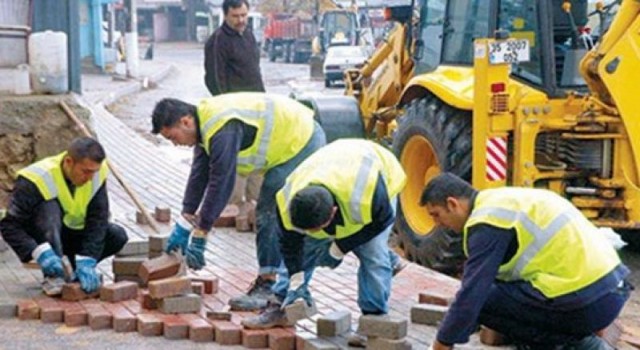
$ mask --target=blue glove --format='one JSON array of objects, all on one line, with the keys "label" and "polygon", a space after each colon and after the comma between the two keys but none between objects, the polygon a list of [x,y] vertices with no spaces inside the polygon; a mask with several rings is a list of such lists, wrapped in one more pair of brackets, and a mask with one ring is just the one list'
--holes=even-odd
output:
[{"label": "blue glove", "polygon": [[191,240],[191,242],[186,251],[186,260],[188,267],[189,267],[195,270],[200,270],[204,267],[206,263],[204,257],[205,246],[207,241],[206,232],[204,237],[195,235]]},{"label": "blue glove", "polygon": [[64,278],[64,271],[62,261],[60,257],[55,253],[49,243],[44,243],[35,248],[32,255],[39,265],[45,277],[57,277]]},{"label": "blue glove", "polygon": [[184,217],[180,216],[176,221],[176,222],[167,243],[167,246],[165,250],[168,253],[180,249],[183,254],[185,253],[188,244],[188,240],[192,229],[192,226]]},{"label": "blue glove", "polygon": [[303,299],[309,307],[312,305],[312,300],[310,292],[308,290],[307,285],[304,281],[304,272],[299,272],[291,276],[289,283],[289,288],[286,296],[281,306],[282,309],[296,301],[298,299]]},{"label": "blue glove", "polygon": [[96,259],[89,257],[76,255],[76,274],[77,278],[81,285],[81,288],[84,292],[89,293],[95,292],[100,286],[100,279],[97,273],[95,268],[97,264]]},{"label": "blue glove", "polygon": [[316,261],[316,266],[324,267],[328,267],[333,269],[340,265],[344,256],[344,254],[338,247],[335,242],[332,242],[328,250],[324,252],[324,254],[319,255]]}]

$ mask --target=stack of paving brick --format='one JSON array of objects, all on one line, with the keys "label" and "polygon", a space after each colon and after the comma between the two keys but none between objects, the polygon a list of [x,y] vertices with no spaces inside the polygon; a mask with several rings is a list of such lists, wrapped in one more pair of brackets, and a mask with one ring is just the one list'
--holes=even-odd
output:
[{"label": "stack of paving brick", "polygon": [[370,350],[408,350],[412,349],[412,345],[406,338],[408,331],[408,323],[406,319],[400,319],[391,317],[387,315],[380,316],[376,315],[362,315],[359,320],[358,333],[367,337],[366,348]]},{"label": "stack of paving brick", "polygon": [[441,322],[454,298],[452,295],[443,293],[436,290],[431,290],[419,293],[419,304],[414,305],[411,309],[411,322],[414,323],[432,326],[436,326]]},{"label": "stack of paving brick", "polygon": [[149,241],[130,241],[123,247],[121,251],[117,253],[112,262],[112,269],[114,277],[114,281],[130,281],[138,283],[142,287],[146,286],[138,276],[138,272],[141,264],[147,259],[149,251]]}]

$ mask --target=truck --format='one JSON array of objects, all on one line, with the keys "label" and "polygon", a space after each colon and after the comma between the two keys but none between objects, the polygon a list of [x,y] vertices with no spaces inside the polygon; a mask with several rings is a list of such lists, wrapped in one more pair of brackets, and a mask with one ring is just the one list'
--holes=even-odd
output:
[{"label": "truck", "polygon": [[282,57],[285,62],[304,63],[308,61],[311,54],[311,50],[312,40],[316,33],[315,28],[315,24],[311,18],[305,18],[300,15],[296,15],[288,13],[272,13],[268,15],[263,37],[264,43],[263,47],[270,61],[273,62],[278,58]]},{"label": "truck", "polygon": [[400,247],[409,260],[451,275],[459,274],[463,259],[461,235],[437,226],[419,202],[421,192],[431,179],[443,172],[455,173],[479,190],[504,186],[533,187],[551,190],[567,198],[598,227],[612,228],[633,247],[640,247],[640,124],[637,119],[634,84],[640,79],[640,56],[635,48],[640,46],[640,5],[638,1],[612,1],[607,5],[599,4],[593,14],[606,24],[596,38],[589,37],[585,27],[589,21],[588,0],[414,0],[388,8],[386,13],[397,23],[384,42],[363,67],[345,74],[347,96],[327,102],[309,97],[307,104],[317,107],[319,121],[327,125],[329,140],[334,132],[375,138],[391,147],[407,173],[408,181],[398,200],[396,227]]}]

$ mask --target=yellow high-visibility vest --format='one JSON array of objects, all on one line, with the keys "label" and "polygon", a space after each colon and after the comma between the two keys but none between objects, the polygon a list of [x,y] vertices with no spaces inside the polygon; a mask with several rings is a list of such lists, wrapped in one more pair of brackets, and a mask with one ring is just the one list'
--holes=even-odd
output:
[{"label": "yellow high-visibility vest", "polygon": [[373,195],[378,177],[382,175],[389,197],[394,197],[401,191],[406,182],[406,176],[401,166],[393,154],[378,144],[369,141],[352,139],[341,139],[333,142],[317,151],[300,164],[290,175],[287,179],[285,185],[276,195],[277,204],[284,226],[288,230],[295,230],[318,239],[327,238],[331,236],[324,231],[310,232],[294,227],[292,223],[289,211],[289,206],[296,193],[310,185],[321,185],[327,188],[335,198],[344,220],[344,226],[337,226],[335,239],[341,239],[354,234],[359,231],[366,225],[372,222],[371,212]]},{"label": "yellow high-visibility vest", "polygon": [[500,188],[480,191],[476,199],[475,205],[465,226],[463,243],[464,251],[468,255],[467,241],[469,228],[479,224],[486,224],[505,229],[514,229],[517,235],[518,249],[511,260],[500,266],[497,279],[504,281],[524,280],[529,282],[548,298],[558,297],[581,289],[593,283],[614,269],[620,262],[618,255],[606,238],[580,211],[564,198],[551,191],[539,189],[513,188]]},{"label": "yellow high-visibility vest", "polygon": [[231,119],[237,119],[257,129],[255,140],[252,145],[238,153],[237,170],[239,174],[246,175],[256,170],[265,171],[289,160],[299,153],[309,141],[312,135],[314,127],[313,111],[297,101],[282,96],[248,92],[224,94],[203,100],[197,108],[204,150],[208,155],[211,138]]},{"label": "yellow high-visibility vest", "polygon": [[43,159],[20,170],[17,174],[35,184],[45,201],[57,199],[61,206],[64,214],[63,221],[66,226],[72,229],[79,230],[85,228],[85,221],[88,207],[91,200],[105,182],[108,174],[108,167],[106,161],[102,162],[100,170],[95,173],[92,179],[83,185],[76,188],[74,194],[72,195],[65,180],[62,168],[62,162],[67,152],[64,152],[57,155]]}]

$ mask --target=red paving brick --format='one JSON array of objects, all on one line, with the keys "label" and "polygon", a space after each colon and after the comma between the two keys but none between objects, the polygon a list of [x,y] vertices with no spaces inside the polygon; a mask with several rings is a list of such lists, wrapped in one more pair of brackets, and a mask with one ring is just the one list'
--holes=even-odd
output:
[{"label": "red paving brick", "polygon": [[116,303],[104,303],[104,306],[112,315],[113,328],[115,332],[136,332],[136,317],[130,312],[123,305]]},{"label": "red paving brick", "polygon": [[290,329],[285,329],[278,328],[274,329],[268,330],[268,337],[269,349],[274,350],[296,350],[296,341],[295,332],[292,328]]},{"label": "red paving brick", "polygon": [[35,300],[40,308],[40,320],[44,323],[58,323],[64,321],[64,311],[58,302],[58,301],[52,298],[44,297]]},{"label": "red paving brick", "polygon": [[181,317],[177,315],[159,315],[163,322],[163,334],[166,339],[184,339],[188,337],[189,325],[186,320]]},{"label": "red paving brick", "polygon": [[242,329],[242,345],[247,348],[254,349],[267,348],[269,343],[268,340],[268,335],[267,331],[263,330],[254,330]]},{"label": "red paving brick", "polygon": [[78,327],[83,326],[88,324],[88,314],[86,309],[79,302],[59,301],[60,305],[64,311],[64,322],[66,326],[71,327]]},{"label": "red paving brick", "polygon": [[236,345],[241,344],[241,333],[242,327],[238,325],[231,322],[223,321],[212,321],[211,323],[213,324],[215,332],[215,336],[214,338],[216,342],[222,345]]},{"label": "red paving brick", "polygon": [[40,308],[34,300],[30,299],[22,299],[17,301],[18,311],[18,318],[21,320],[36,320],[40,318]]}]

